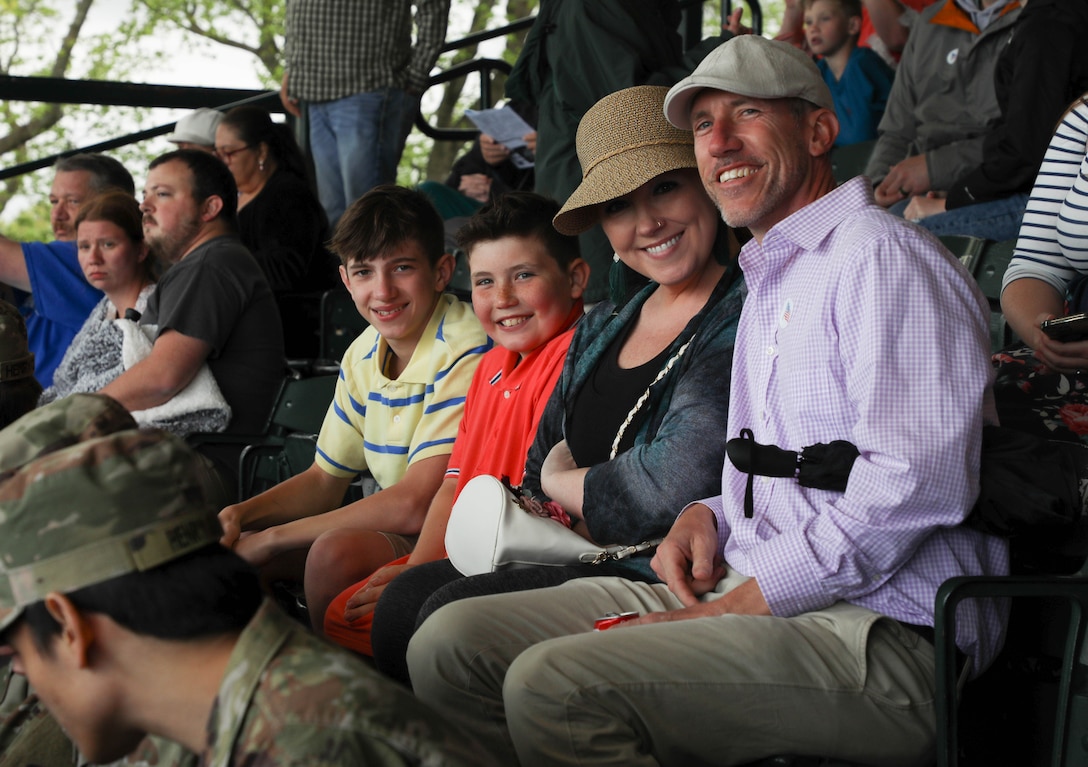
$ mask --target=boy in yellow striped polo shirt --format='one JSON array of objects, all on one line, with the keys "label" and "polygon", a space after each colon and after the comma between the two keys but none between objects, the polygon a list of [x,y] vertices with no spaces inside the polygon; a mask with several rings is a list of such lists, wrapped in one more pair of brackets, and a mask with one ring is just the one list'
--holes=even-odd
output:
[{"label": "boy in yellow striped polo shirt", "polygon": [[[301,578],[307,550],[320,534],[342,529],[380,531],[389,545],[388,551],[366,552],[377,560],[358,564],[368,572],[411,550],[431,500],[441,484],[463,411],[466,393],[480,358],[492,346],[470,306],[443,292],[453,272],[453,257],[444,252],[444,225],[429,200],[419,192],[395,186],[378,186],[357,200],[341,218],[330,246],[341,258],[340,274],[359,312],[370,324],[344,355],[334,398],[323,424],[313,466],[258,496],[220,511],[225,543],[251,562],[264,568],[266,577]],[[352,478],[368,469],[382,490],[348,505],[341,505]]]}]

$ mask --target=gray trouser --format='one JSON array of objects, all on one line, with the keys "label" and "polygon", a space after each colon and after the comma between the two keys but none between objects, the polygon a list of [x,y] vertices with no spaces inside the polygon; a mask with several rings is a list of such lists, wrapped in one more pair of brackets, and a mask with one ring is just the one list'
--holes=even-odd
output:
[{"label": "gray trouser", "polygon": [[[441,607],[419,628],[409,646],[408,662],[415,693],[493,750],[503,765],[736,765],[774,754],[823,756],[879,765],[913,765],[931,762],[934,748],[934,653],[932,645],[892,620],[847,603],[791,618],[730,615],[592,632],[593,620],[606,612],[671,610],[682,606],[665,586],[604,577],[576,580],[554,588],[464,600]],[[731,573],[707,599],[715,599],[747,579]]]}]

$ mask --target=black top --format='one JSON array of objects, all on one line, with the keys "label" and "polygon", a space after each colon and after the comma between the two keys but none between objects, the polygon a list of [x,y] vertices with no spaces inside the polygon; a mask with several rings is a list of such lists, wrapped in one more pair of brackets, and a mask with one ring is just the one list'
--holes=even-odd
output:
[{"label": "black top", "polygon": [[306,181],[282,169],[277,169],[259,193],[238,214],[239,237],[258,262],[274,294],[328,289],[336,284],[335,261],[323,245],[329,236],[326,217],[317,197]]},{"label": "black top", "polygon": [[267,419],[283,378],[284,350],[278,311],[272,293],[250,254],[234,235],[224,235],[203,243],[170,267],[159,281],[141,320],[143,324],[157,325],[160,334],[169,328],[210,345],[207,364],[233,412],[228,432],[259,433]]},{"label": "black top", "polygon": [[[600,361],[575,397],[569,431],[567,435],[568,446],[578,466],[593,466],[610,460],[613,441],[634,405],[667,362],[671,344],[661,351],[656,357],[637,367],[625,369],[619,366],[618,355],[638,320],[637,313],[622,333],[609,346]],[[626,429],[617,451],[622,454],[632,446],[642,424],[649,415],[649,407],[642,407]]]}]

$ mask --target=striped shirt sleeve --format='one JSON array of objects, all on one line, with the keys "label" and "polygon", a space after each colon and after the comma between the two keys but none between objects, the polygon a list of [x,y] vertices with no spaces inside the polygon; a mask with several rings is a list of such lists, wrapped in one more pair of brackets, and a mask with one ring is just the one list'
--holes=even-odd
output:
[{"label": "striped shirt sleeve", "polygon": [[1081,101],[1064,117],[1050,143],[1028,203],[1012,260],[1004,276],[1003,288],[1019,278],[1032,278],[1044,281],[1064,295],[1067,283],[1077,275],[1088,273],[1088,155],[1088,103]]}]

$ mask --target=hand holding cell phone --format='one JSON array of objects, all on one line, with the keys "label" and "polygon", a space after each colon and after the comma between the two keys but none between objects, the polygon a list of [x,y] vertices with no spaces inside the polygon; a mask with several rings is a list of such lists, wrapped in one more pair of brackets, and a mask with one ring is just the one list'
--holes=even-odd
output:
[{"label": "hand holding cell phone", "polygon": [[1080,313],[1058,318],[1053,318],[1045,321],[1041,324],[1041,328],[1046,335],[1054,340],[1064,342],[1081,340],[1088,337],[1088,313]]}]

